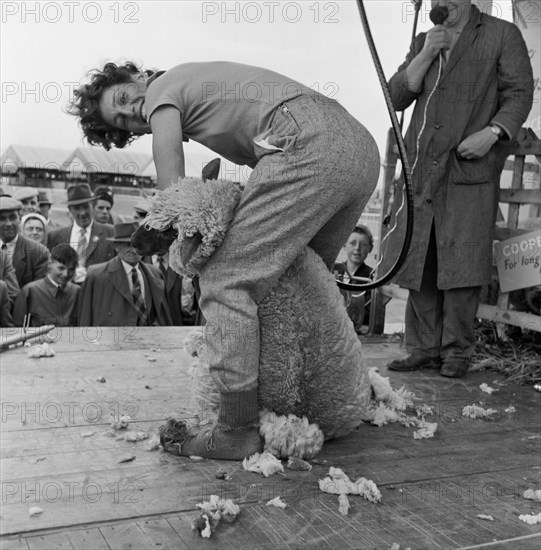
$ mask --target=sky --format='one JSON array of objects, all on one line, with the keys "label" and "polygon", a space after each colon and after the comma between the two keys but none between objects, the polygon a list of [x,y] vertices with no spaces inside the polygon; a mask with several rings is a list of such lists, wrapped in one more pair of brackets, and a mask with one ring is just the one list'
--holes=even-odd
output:
[{"label": "sky", "polygon": [[[2,91],[0,109],[0,147],[3,152],[11,143],[69,149],[85,144],[75,118],[64,112],[74,87],[87,81],[87,72],[109,61],[133,61],[147,68],[167,69],[183,62],[221,60],[240,62],[272,69],[340,101],[374,135],[383,156],[390,121],[376,72],[369,52],[355,1],[300,0],[296,1],[263,0],[230,2],[189,0],[151,1],[71,1],[17,2],[2,0],[1,5],[0,69]],[[385,75],[388,79],[404,59],[410,42],[414,18],[413,4],[408,0],[365,0],[366,10]],[[151,137],[146,135],[129,145],[131,151],[151,154]],[[428,16],[430,1],[424,0],[417,31],[426,30],[431,26]],[[187,145],[186,154],[213,159],[216,155],[197,145]],[[512,15],[509,2],[501,2],[500,15],[510,20]]]}]

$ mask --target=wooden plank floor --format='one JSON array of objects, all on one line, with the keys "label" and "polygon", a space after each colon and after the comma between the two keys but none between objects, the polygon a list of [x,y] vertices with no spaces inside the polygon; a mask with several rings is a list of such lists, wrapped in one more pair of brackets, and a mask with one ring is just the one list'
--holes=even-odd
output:
[{"label": "wooden plank floor", "polygon": [[[191,358],[182,348],[190,328],[103,329],[87,328],[58,332],[52,358],[30,359],[23,347],[0,354],[2,414],[0,463],[2,496],[0,547],[4,549],[118,549],[122,548],[197,549],[389,549],[395,542],[403,549],[467,548],[540,549],[540,526],[528,526],[518,519],[519,514],[540,513],[541,504],[522,499],[525,488],[540,489],[540,395],[530,388],[504,384],[492,396],[481,392],[478,384],[502,382],[494,373],[477,373],[460,380],[448,380],[429,370],[399,375],[386,370],[385,363],[406,353],[397,342],[365,341],[365,359],[398,387],[404,385],[434,409],[435,415],[426,419],[439,422],[435,439],[413,440],[412,429],[393,424],[379,428],[363,425],[347,438],[326,444],[311,472],[291,472],[266,478],[244,471],[240,463],[183,459],[157,451],[146,451],[147,442],[130,443],[107,436],[111,416],[129,414],[134,420],[129,430],[155,431],[167,415],[189,416]],[[348,517],[339,515],[337,497],[319,492],[317,480],[323,478],[330,466],[341,467],[353,480],[362,475],[376,482],[382,493],[382,503],[377,505],[353,496]],[[189,523],[198,515],[196,504],[214,494],[234,499],[242,506],[238,522],[221,526],[210,541],[194,536]],[[498,411],[492,420],[470,420],[460,416],[463,405],[482,402]],[[278,494],[289,504],[285,511],[264,505]],[[216,480],[215,473],[223,467],[231,474],[231,481]],[[39,516],[29,517],[29,509],[36,506],[44,510]],[[477,514],[492,514],[494,522],[478,519]],[[136,457],[130,462],[118,463],[126,454]],[[517,411],[505,412],[511,404]],[[9,332],[0,333],[0,342]]]}]

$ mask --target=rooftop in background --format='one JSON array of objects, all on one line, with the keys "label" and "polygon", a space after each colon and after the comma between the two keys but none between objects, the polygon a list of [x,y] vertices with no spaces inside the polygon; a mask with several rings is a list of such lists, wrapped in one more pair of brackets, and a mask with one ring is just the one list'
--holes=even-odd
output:
[{"label": "rooftop in background", "polygon": [[15,173],[20,166],[42,168],[53,170],[65,170],[64,163],[70,154],[71,150],[14,144],[9,146],[2,154],[0,158],[1,167],[3,173]]},{"label": "rooftop in background", "polygon": [[72,150],[57,149],[14,144],[8,147],[1,156],[0,161],[3,173],[15,173],[19,168],[56,170],[74,173],[98,172],[132,176],[155,176],[155,169],[150,168],[152,164],[152,155],[117,149],[109,151],[96,147],[78,147]]},{"label": "rooftop in background", "polygon": [[152,162],[152,156],[147,154],[115,149],[108,151],[104,149],[96,147],[77,147],[65,160],[66,168],[69,173],[83,173],[90,172],[113,173],[121,175],[142,176],[143,172]]}]

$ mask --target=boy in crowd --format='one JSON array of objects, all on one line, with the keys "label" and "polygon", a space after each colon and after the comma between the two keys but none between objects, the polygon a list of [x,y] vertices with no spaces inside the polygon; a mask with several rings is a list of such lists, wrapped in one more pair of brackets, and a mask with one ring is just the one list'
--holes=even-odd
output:
[{"label": "boy in crowd", "polygon": [[15,302],[13,317],[15,326],[22,326],[25,315],[30,314],[30,326],[40,326],[48,324],[53,324],[57,326],[73,326],[77,324],[77,309],[78,295],[80,290],[78,286],[72,282],[78,262],[77,252],[67,244],[59,244],[52,249],[49,261],[47,274],[44,278],[27,284],[22,290]]}]

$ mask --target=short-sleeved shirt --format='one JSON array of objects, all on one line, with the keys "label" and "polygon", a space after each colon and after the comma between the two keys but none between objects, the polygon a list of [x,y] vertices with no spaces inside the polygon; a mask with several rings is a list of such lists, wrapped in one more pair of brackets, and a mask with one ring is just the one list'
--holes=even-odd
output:
[{"label": "short-sleeved shirt", "polygon": [[315,91],[288,77],[266,69],[232,62],[200,62],[181,64],[165,72],[149,84],[145,100],[145,110],[149,121],[157,107],[168,105],[176,107],[180,112],[183,137],[195,140],[235,164],[253,166],[258,162],[254,151],[254,139],[260,139],[271,126],[273,114],[280,104],[304,94],[319,95]]}]

